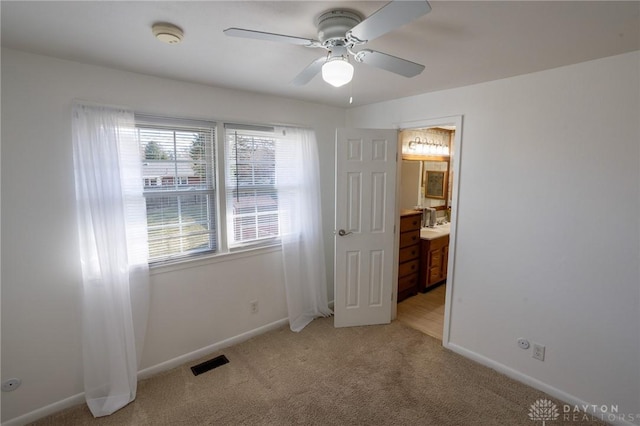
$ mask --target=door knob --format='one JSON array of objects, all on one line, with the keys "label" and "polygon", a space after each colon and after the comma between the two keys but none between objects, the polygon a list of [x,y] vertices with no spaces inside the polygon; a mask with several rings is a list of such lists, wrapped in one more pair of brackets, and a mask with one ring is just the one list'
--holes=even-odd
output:
[{"label": "door knob", "polygon": [[341,236],[345,236],[351,234],[352,234],[352,232],[348,232],[343,229],[341,229],[338,231],[338,235]]}]

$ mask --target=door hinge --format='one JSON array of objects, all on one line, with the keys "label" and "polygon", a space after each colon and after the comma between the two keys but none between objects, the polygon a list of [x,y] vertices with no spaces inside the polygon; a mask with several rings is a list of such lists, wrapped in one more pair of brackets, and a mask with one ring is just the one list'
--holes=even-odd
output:
[{"label": "door hinge", "polygon": [[395,236],[396,230],[396,226],[394,223],[393,233]]},{"label": "door hinge", "polygon": [[395,161],[398,162],[398,152],[396,152],[395,157]]}]

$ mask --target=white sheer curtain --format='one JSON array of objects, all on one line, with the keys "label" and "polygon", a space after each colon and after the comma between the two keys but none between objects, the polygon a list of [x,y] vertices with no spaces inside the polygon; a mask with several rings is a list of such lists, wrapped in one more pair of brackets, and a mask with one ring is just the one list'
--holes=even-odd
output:
[{"label": "white sheer curtain", "polygon": [[140,157],[133,112],[98,106],[74,104],[72,114],[72,131],[78,224],[83,286],[83,354],[85,398],[94,417],[109,415],[135,399],[137,384],[137,372],[146,325],[148,309],[148,257],[145,202],[142,193],[142,177]]},{"label": "white sheer curtain", "polygon": [[327,285],[322,229],[322,218],[320,202],[320,179],[318,155],[315,134],[312,130],[295,128],[280,128],[276,130],[278,137],[276,148],[276,183],[278,191],[278,203],[287,304],[290,327],[292,331],[300,331],[315,318],[332,315],[332,311],[328,308]]}]

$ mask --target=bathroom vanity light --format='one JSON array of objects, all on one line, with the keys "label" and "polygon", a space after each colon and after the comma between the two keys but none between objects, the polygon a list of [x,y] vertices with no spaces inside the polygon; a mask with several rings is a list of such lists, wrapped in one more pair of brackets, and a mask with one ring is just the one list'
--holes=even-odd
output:
[{"label": "bathroom vanity light", "polygon": [[434,139],[427,139],[423,140],[419,137],[417,137],[409,142],[404,150],[404,154],[422,155],[439,156],[450,156],[449,146],[441,141]]}]

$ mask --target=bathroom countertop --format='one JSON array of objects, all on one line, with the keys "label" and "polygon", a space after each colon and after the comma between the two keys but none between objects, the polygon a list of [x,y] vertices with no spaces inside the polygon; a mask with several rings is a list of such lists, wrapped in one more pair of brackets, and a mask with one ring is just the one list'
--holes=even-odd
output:
[{"label": "bathroom countertop", "polygon": [[433,228],[421,228],[420,233],[420,238],[422,239],[431,240],[439,238],[450,234],[450,222],[442,225],[437,225]]},{"label": "bathroom countertop", "polygon": [[419,210],[405,209],[401,209],[400,214],[402,216],[412,215],[417,214],[421,214],[421,211]]}]

